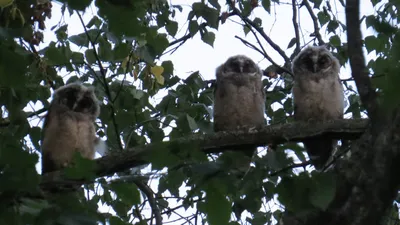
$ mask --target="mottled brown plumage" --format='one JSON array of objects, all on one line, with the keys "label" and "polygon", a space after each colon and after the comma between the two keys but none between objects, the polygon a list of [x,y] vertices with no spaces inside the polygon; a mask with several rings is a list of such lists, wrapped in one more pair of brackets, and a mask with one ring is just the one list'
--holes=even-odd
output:
[{"label": "mottled brown plumage", "polygon": [[[243,55],[237,55],[231,57],[223,64],[216,69],[216,81],[214,105],[214,129],[216,132],[221,131],[228,131],[242,129],[249,129],[259,127],[264,124],[265,96],[261,79],[262,73],[258,66],[249,58]],[[256,149],[256,147],[239,148],[247,155],[242,160],[246,167],[248,167],[251,157]]]},{"label": "mottled brown plumage", "polygon": [[[338,60],[323,46],[308,46],[297,55],[293,62],[294,85],[292,90],[294,105],[294,119],[300,121],[322,121],[343,118],[344,104],[344,95],[343,88],[340,81],[339,75],[340,65]],[[316,169],[322,169],[331,155],[333,150],[337,144],[337,140],[328,139],[323,137],[313,138],[303,142],[308,153]]]},{"label": "mottled brown plumage", "polygon": [[100,112],[99,102],[94,93],[93,88],[89,88],[79,83],[72,83],[59,88],[55,92],[47,114],[45,118],[42,135],[42,174],[60,169],[68,166],[72,159],[75,152],[80,152],[83,158],[93,159],[95,155],[95,146],[99,140],[95,134],[95,125],[94,123]]}]

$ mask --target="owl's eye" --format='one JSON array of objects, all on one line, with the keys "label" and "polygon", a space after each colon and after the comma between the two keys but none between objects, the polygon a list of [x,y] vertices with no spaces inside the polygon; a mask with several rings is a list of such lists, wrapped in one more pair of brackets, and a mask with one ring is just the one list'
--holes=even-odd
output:
[{"label": "owl's eye", "polygon": [[240,72],[240,65],[237,63],[231,63],[229,67],[229,69],[230,69],[235,72]]},{"label": "owl's eye", "polygon": [[313,63],[314,64],[311,58],[309,57],[305,57],[303,60],[304,65],[306,65],[308,67],[312,67]]},{"label": "owl's eye", "polygon": [[243,71],[246,72],[252,72],[250,71],[251,69],[251,63],[247,61],[246,61],[243,66]]},{"label": "owl's eye", "polygon": [[75,110],[75,111],[80,112],[87,112],[94,106],[94,102],[93,102],[92,98],[91,98],[87,96],[84,97],[79,101]]},{"label": "owl's eye", "polygon": [[318,63],[321,67],[325,67],[328,66],[328,65],[330,61],[330,60],[327,56],[323,56],[325,57],[321,57],[318,62]]},{"label": "owl's eye", "polygon": [[68,90],[65,92],[64,103],[65,104],[70,108],[73,108],[75,101],[76,103],[77,98],[77,94],[76,90],[71,90],[73,89],[69,90]]}]

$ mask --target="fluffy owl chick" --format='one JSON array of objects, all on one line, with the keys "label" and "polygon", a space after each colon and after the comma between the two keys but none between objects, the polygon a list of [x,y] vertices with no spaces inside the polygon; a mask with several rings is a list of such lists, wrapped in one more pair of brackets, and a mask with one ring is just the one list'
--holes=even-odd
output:
[{"label": "fluffy owl chick", "polygon": [[72,83],[59,88],[55,92],[44,122],[42,137],[42,174],[60,169],[66,167],[71,161],[76,151],[79,152],[84,158],[93,159],[95,155],[95,147],[100,141],[95,134],[95,127],[94,122],[100,112],[99,102],[94,93],[94,88],[90,88],[78,83]]},{"label": "fluffy owl chick", "polygon": [[[343,88],[340,81],[339,75],[340,65],[338,60],[323,46],[308,46],[303,50],[294,58],[292,68],[294,76],[294,85],[292,90],[294,105],[294,118],[298,121],[322,121],[343,118],[344,104],[344,95]],[[317,170],[322,169],[328,160],[333,150],[337,144],[337,140],[333,140],[328,138],[321,137],[309,139],[303,142],[310,158],[313,164]]]},{"label": "fluffy owl chick", "polygon": [[[249,129],[264,125],[265,97],[261,79],[262,73],[258,66],[249,58],[243,55],[237,55],[231,57],[223,64],[216,69],[216,85],[214,93],[214,129],[216,132],[221,131],[228,131],[240,129]],[[242,168],[248,168],[252,156],[257,147],[252,146],[239,149],[244,152],[247,157],[238,160],[240,161],[233,163]]]}]

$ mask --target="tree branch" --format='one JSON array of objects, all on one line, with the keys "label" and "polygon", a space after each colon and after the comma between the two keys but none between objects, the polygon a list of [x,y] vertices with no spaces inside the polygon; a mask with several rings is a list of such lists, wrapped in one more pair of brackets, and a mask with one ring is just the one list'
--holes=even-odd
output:
[{"label": "tree branch", "polygon": [[297,15],[296,0],[292,0],[292,8],[293,14],[292,18],[293,26],[295,31],[296,45],[295,50],[293,55],[297,55],[300,51],[300,41],[299,28],[297,22]]},{"label": "tree branch", "polygon": [[355,81],[360,97],[361,101],[363,105],[366,109],[371,120],[374,121],[376,119],[378,112],[378,105],[376,93],[372,87],[371,81],[366,68],[365,64],[365,60],[362,49],[362,37],[360,27],[360,21],[359,16],[360,12],[359,7],[359,0],[348,0],[346,3],[346,18],[347,28],[348,50],[349,57],[352,70],[352,75]]},{"label": "tree branch", "polygon": [[152,210],[152,214],[154,215],[156,223],[156,225],[162,225],[162,218],[161,213],[158,207],[155,199],[153,195],[154,195],[154,193],[150,187],[143,181],[135,179],[133,181],[139,188],[147,197],[149,201],[150,206]]},{"label": "tree branch", "polygon": [[[108,83],[106,77],[106,72],[103,66],[99,56],[96,50],[95,43],[91,38],[80,14],[77,10],[76,12],[84,29],[86,35],[93,48],[93,52],[97,62],[98,62],[101,74],[102,74],[103,82],[105,90],[106,95],[110,102],[112,103],[112,99],[111,94]],[[118,124],[116,123],[115,110],[113,104],[108,104],[110,105],[112,122],[113,122],[114,130],[119,148],[122,150],[123,148],[118,127]]]},{"label": "tree branch", "polygon": [[[360,137],[369,123],[368,120],[363,119],[349,120],[344,118],[339,120],[329,121],[322,123],[314,123],[298,122],[265,126],[257,131],[252,131],[246,132],[242,131],[232,132],[218,132],[214,134],[200,135],[195,135],[188,137],[179,138],[168,142],[155,143],[143,146],[136,147],[125,151],[112,151],[110,154],[95,160],[97,164],[97,168],[95,172],[97,176],[111,175],[117,172],[123,171],[130,168],[150,163],[149,158],[153,154],[157,154],[157,150],[167,151],[176,149],[180,146],[192,146],[191,150],[199,149],[205,153],[211,153],[222,152],[227,149],[231,149],[236,146],[243,146],[255,144],[259,146],[264,146],[271,143],[278,144],[289,142],[298,142],[310,137],[314,137],[322,135],[336,139],[354,140]],[[82,181],[74,181],[65,179],[59,171],[43,175],[41,186],[45,189],[49,189],[66,185],[71,185],[71,183],[85,183]],[[87,184],[93,181],[86,181]]]},{"label": "tree branch", "polygon": [[320,33],[320,30],[318,20],[313,11],[313,10],[310,5],[308,1],[309,0],[303,0],[302,4],[305,5],[310,15],[313,22],[314,28],[314,34],[317,39],[319,43],[319,45],[321,45],[325,44]]},{"label": "tree branch", "polygon": [[264,30],[252,21],[249,19],[241,15],[240,11],[235,7],[233,6],[230,8],[232,8],[234,15],[236,15],[240,17],[244,22],[248,24],[256,30],[267,42],[267,43],[279,53],[285,61],[286,62],[290,62],[290,60],[289,58],[281,48],[274,42],[272,40],[264,31]]},{"label": "tree branch", "polygon": [[[293,75],[292,72],[283,67],[279,66],[265,51],[263,48],[263,51],[259,49],[254,45],[251,43],[240,37],[235,35],[235,38],[239,39],[243,44],[253,49],[261,54],[277,68],[282,71],[287,73],[291,75]],[[265,76],[265,72],[264,70],[264,74]]]}]

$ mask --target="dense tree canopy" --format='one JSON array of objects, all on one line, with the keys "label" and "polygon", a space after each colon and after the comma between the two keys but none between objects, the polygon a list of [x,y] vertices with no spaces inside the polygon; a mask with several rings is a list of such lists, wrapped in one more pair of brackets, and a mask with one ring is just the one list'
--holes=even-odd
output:
[{"label": "dense tree canopy", "polygon": [[[37,0],[0,0],[0,224],[108,224],[112,225],[133,224],[206,224],[214,225],[247,223],[252,224],[280,223],[291,224],[391,224],[398,221],[396,201],[400,180],[397,174],[400,163],[400,101],[398,97],[400,32],[397,26],[399,2],[394,0],[380,2],[376,0],[362,1],[361,7],[365,4],[371,5],[375,11],[372,15],[360,15],[360,0],[291,0],[270,0],[186,1],[190,8],[186,21],[177,21],[176,16],[185,12],[182,5],[163,0],[67,0],[63,1]],[[177,73],[172,60],[160,60],[164,55],[172,53],[199,36],[205,45],[214,46],[216,31],[234,17],[243,28],[243,34],[225,34],[237,37],[245,45],[268,61],[263,80],[266,93],[266,127],[250,132],[213,132],[212,112],[214,80],[207,80],[197,71],[185,77]],[[40,164],[42,119],[47,111],[54,89],[77,80],[95,87],[96,94],[101,101],[101,113],[96,123],[97,135],[106,141],[109,150],[98,159],[91,161],[76,155],[72,166],[64,170],[42,176],[41,171],[36,169]],[[320,45],[326,44],[350,74],[348,79],[342,79],[348,105],[345,112],[345,120],[329,121],[325,123],[293,123],[291,61],[305,45]],[[342,140],[329,170],[318,172],[313,170],[300,141],[314,136],[327,135]],[[261,148],[253,158],[252,167],[243,178],[215,163],[217,155],[230,147],[256,143]],[[275,43],[276,37],[268,35],[262,20],[253,12],[260,9],[268,13],[286,13],[293,26],[284,28],[288,35],[293,37],[285,47]],[[63,20],[51,28],[47,24],[51,15],[78,15],[81,24],[69,24]],[[313,30],[310,34],[303,34],[303,22],[297,19],[300,11],[307,14]],[[97,11],[88,22],[83,21],[82,14],[93,4]],[[55,35],[56,41],[43,45],[45,30]],[[84,27],[82,34],[72,35],[68,32],[72,26]],[[362,36],[360,31],[368,28],[374,30],[374,35]],[[71,185],[83,185],[79,191],[71,191]],[[54,4],[62,4],[61,11],[55,12]],[[338,11],[346,13],[346,17],[338,17]]]}]

